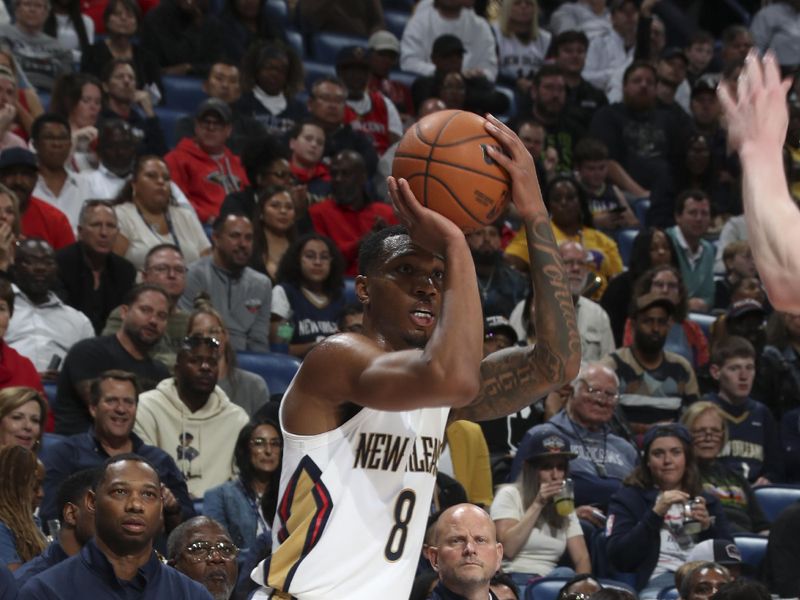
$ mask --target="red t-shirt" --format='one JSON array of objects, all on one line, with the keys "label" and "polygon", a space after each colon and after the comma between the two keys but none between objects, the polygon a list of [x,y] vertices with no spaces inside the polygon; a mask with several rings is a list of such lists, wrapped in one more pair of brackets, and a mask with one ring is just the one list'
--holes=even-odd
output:
[{"label": "red t-shirt", "polygon": [[371,231],[376,221],[381,218],[387,225],[393,225],[399,223],[391,206],[380,202],[373,202],[368,204],[360,210],[356,211],[347,206],[338,205],[334,200],[330,198],[309,207],[309,213],[314,229],[319,233],[332,239],[343,255],[347,264],[346,275],[353,276],[357,274],[357,259],[360,242],[364,235]]},{"label": "red t-shirt", "polygon": [[54,250],[58,250],[75,242],[74,232],[65,214],[57,208],[44,201],[32,196],[27,208],[21,218],[21,228],[23,236],[27,238],[40,238],[48,242]]}]

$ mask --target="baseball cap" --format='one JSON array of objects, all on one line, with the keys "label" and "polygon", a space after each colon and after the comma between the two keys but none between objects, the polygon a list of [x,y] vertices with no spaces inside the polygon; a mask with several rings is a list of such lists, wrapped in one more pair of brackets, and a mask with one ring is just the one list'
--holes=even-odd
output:
[{"label": "baseball cap", "polygon": [[674,58],[678,58],[682,59],[684,63],[688,65],[688,59],[685,53],[680,47],[670,47],[664,48],[660,54],[660,60],[669,60]]},{"label": "baseball cap", "polygon": [[232,112],[230,106],[225,102],[216,98],[209,98],[201,103],[195,115],[196,120],[210,113],[215,113],[221,118],[223,122],[228,123],[232,122]]},{"label": "baseball cap", "polygon": [[711,77],[703,76],[698,79],[694,84],[691,91],[691,96],[692,98],[703,93],[707,93],[716,94],[717,83]]},{"label": "baseball cap", "polygon": [[733,302],[727,311],[727,318],[737,318],[752,313],[759,313],[765,316],[766,312],[762,304],[757,300],[750,298],[746,298]]},{"label": "baseball cap", "polygon": [[3,150],[0,154],[0,170],[10,167],[21,166],[27,166],[37,170],[37,160],[35,154],[25,148],[17,147],[14,147]]},{"label": "baseball cap", "polygon": [[431,54],[433,56],[447,56],[456,53],[465,54],[465,49],[463,44],[459,38],[450,34],[445,34],[436,38],[433,44]]},{"label": "baseball cap", "polygon": [[648,449],[655,439],[663,437],[676,437],[688,445],[692,446],[692,437],[686,427],[678,423],[670,423],[668,424],[659,424],[655,425],[645,433],[643,440],[643,451],[645,456],[647,456]]},{"label": "baseball cap", "polygon": [[572,452],[569,440],[557,430],[548,425],[531,429],[531,435],[519,449],[519,452],[523,459],[528,461],[551,456],[564,457],[571,459],[575,458],[577,454]]},{"label": "baseball cap", "polygon": [[336,60],[336,67],[349,66],[360,66],[369,67],[368,59],[369,53],[369,49],[362,46],[345,46],[337,53]]},{"label": "baseball cap", "polygon": [[495,333],[505,335],[509,338],[513,345],[518,343],[518,337],[516,332],[508,319],[501,315],[494,315],[485,317],[484,331],[485,335]]},{"label": "baseball cap", "polygon": [[734,541],[726,539],[708,539],[697,544],[689,553],[686,562],[699,561],[713,562],[725,566],[734,566],[743,564],[741,553]]},{"label": "baseball cap", "polygon": [[392,51],[399,54],[400,50],[400,43],[397,37],[391,32],[384,30],[379,30],[371,35],[368,41],[368,48],[374,51]]},{"label": "baseball cap", "polygon": [[675,305],[669,298],[657,292],[650,292],[640,296],[636,299],[631,311],[631,315],[634,316],[654,306],[661,306],[668,312],[670,316],[673,316],[675,312]]}]

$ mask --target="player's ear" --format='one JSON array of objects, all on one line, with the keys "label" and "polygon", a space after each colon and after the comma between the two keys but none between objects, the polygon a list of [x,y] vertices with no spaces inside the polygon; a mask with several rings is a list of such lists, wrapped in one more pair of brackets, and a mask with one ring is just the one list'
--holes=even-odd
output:
[{"label": "player's ear", "polygon": [[367,288],[367,276],[362,275],[358,275],[355,279],[355,293],[358,300],[362,305],[366,305],[369,300],[369,294]]}]

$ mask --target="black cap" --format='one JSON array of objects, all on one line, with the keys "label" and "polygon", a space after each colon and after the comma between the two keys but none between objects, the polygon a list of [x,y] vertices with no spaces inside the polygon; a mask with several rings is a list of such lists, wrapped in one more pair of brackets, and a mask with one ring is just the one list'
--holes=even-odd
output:
[{"label": "black cap", "polygon": [[431,56],[448,56],[457,53],[463,54],[466,52],[463,44],[459,38],[450,34],[445,34],[436,38],[432,47]]},{"label": "black cap", "polygon": [[711,78],[703,76],[698,79],[694,84],[691,91],[691,97],[693,98],[704,93],[716,94],[717,85]]},{"label": "black cap", "polygon": [[691,435],[684,425],[677,423],[669,423],[667,424],[657,424],[651,427],[645,434],[643,440],[643,452],[646,457],[650,446],[654,440],[663,437],[675,437],[681,440],[690,447],[693,443]]},{"label": "black cap", "polygon": [[561,432],[549,425],[538,426],[531,430],[531,435],[523,441],[518,451],[523,460],[529,461],[552,456],[562,456],[570,459],[574,458],[578,455],[572,451],[570,442]]},{"label": "black cap", "polygon": [[362,66],[369,69],[369,48],[362,46],[344,46],[337,54],[335,63],[337,68],[347,66]]},{"label": "black cap", "polygon": [[517,344],[518,338],[517,333],[511,325],[508,319],[501,315],[493,315],[485,317],[484,334],[487,335],[495,333],[505,335],[508,337],[512,344]]},{"label": "black cap", "polygon": [[749,314],[755,313],[764,316],[766,312],[762,304],[758,301],[752,298],[745,298],[736,301],[731,304],[727,312],[727,319],[734,319]]},{"label": "black cap", "polygon": [[216,98],[209,98],[201,103],[195,115],[195,119],[200,119],[207,114],[212,113],[216,114],[227,124],[232,122],[232,112],[230,106],[225,102]]},{"label": "black cap", "polygon": [[663,49],[660,55],[660,60],[669,60],[675,58],[681,58],[684,64],[688,65],[688,59],[685,53],[681,48],[672,46],[674,47],[668,47]]},{"label": "black cap", "polygon": [[33,170],[38,168],[36,155],[25,148],[17,147],[13,147],[3,150],[0,154],[0,170],[10,167],[23,166],[31,167]]}]

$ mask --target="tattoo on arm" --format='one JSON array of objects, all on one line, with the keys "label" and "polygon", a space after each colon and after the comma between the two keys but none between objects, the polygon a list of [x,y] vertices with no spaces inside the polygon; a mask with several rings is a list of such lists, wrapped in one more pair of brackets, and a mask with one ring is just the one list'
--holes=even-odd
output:
[{"label": "tattoo on arm", "polygon": [[475,401],[465,408],[453,412],[452,418],[478,421],[496,418],[516,412],[531,404],[541,397],[567,383],[575,376],[580,362],[580,339],[576,323],[574,307],[566,276],[547,215],[539,215],[526,223],[531,272],[535,295],[535,321],[537,340],[535,346],[511,348],[488,356],[481,364],[482,387]]}]

